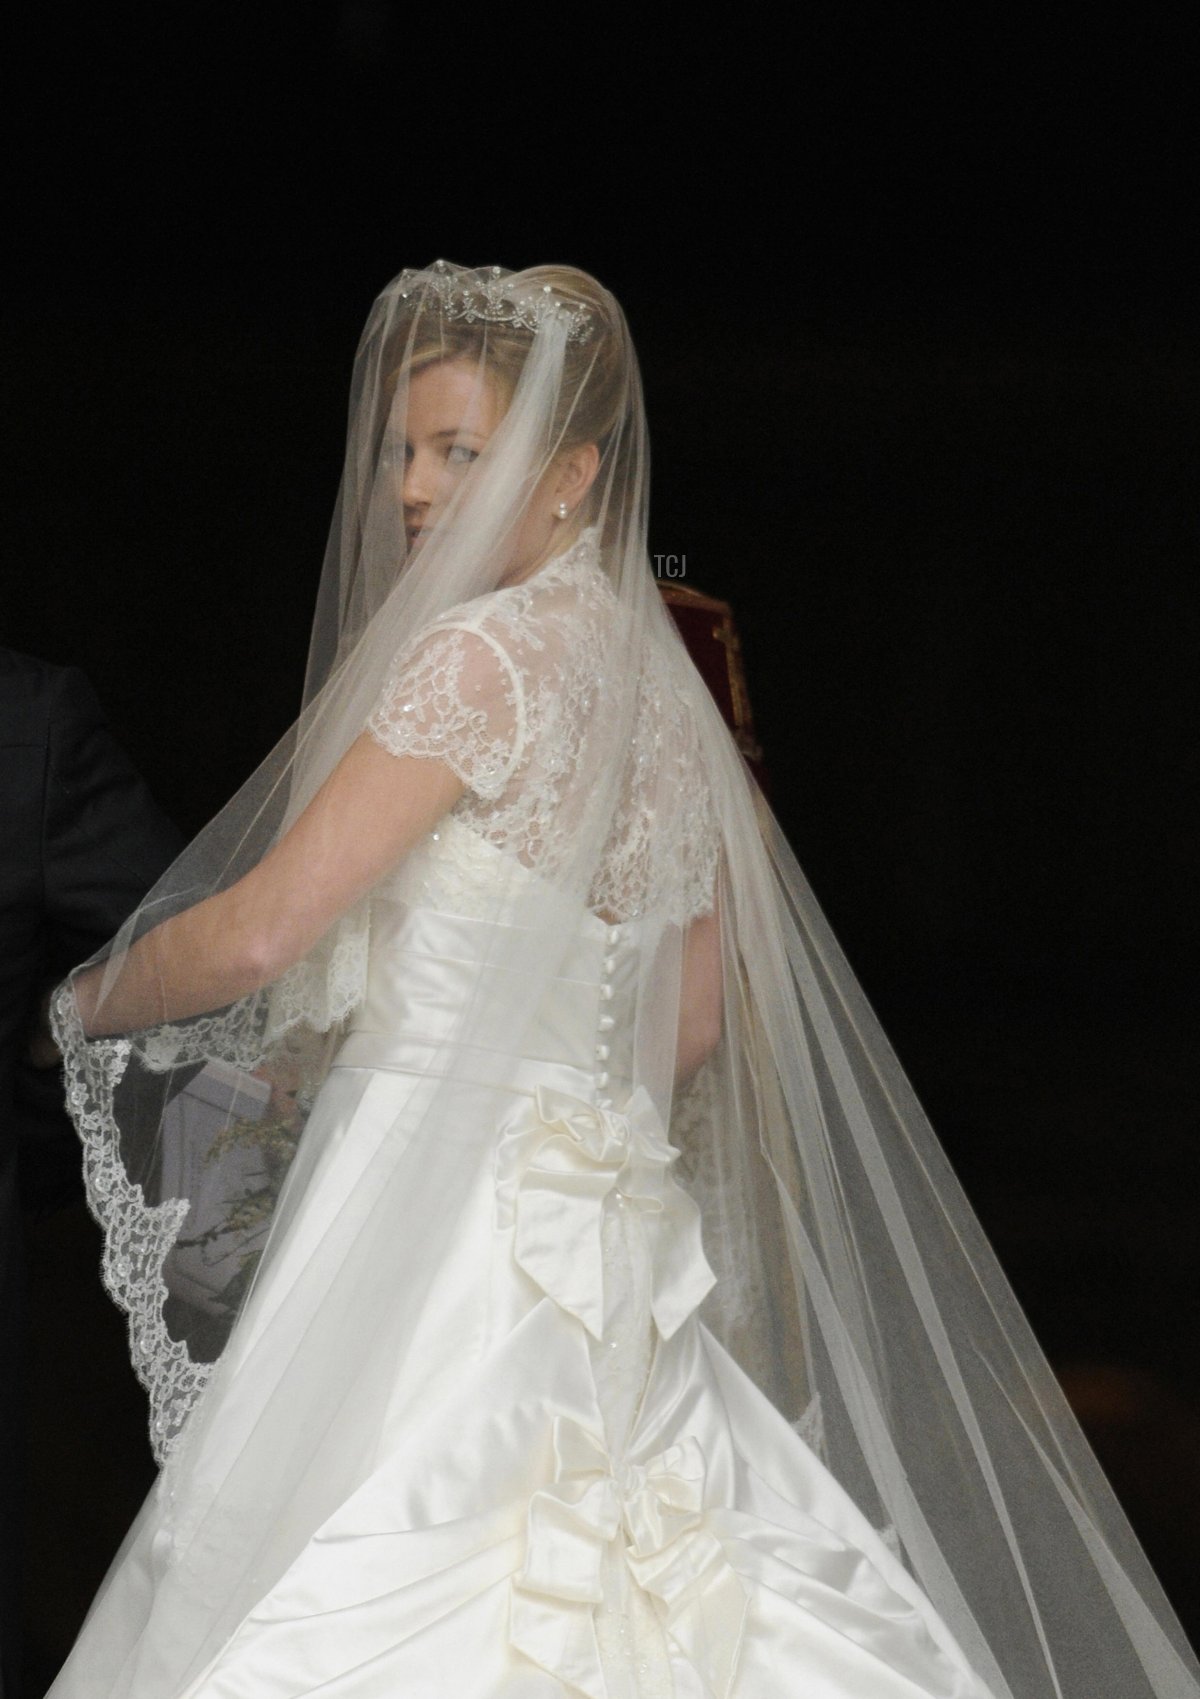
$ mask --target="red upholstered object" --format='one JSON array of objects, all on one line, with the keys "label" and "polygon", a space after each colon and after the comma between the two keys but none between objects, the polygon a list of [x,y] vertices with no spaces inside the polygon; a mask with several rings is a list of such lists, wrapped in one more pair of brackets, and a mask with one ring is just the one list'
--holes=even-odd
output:
[{"label": "red upholstered object", "polygon": [[690,587],[659,580],[659,590],[691,656],[734,735],[736,741],[764,792],[767,788],[761,749],[756,739],[746,685],[740,645],[729,604]]}]

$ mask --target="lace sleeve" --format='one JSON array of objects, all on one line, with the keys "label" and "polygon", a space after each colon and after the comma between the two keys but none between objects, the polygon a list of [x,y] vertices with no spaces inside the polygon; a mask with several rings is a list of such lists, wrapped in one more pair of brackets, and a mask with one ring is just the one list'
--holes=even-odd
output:
[{"label": "lace sleeve", "polygon": [[702,774],[697,777],[689,808],[685,813],[686,831],[684,836],[682,860],[685,891],[685,920],[689,921],[714,912],[721,843],[714,803],[706,776]]},{"label": "lace sleeve", "polygon": [[703,756],[701,736],[684,695],[676,698],[676,713],[685,727],[684,740],[685,753],[681,765],[683,839],[680,860],[684,889],[685,921],[690,921],[713,913],[716,907],[717,887],[723,855],[723,844],[719,812],[713,789],[712,771]]},{"label": "lace sleeve", "polygon": [[521,757],[526,725],[525,693],[520,673],[500,642],[487,631],[463,624],[442,624],[425,632],[398,656],[378,700],[366,722],[366,728],[390,753],[443,760],[481,799],[499,798]]},{"label": "lace sleeve", "polygon": [[521,757],[525,739],[525,691],[520,672],[496,638],[476,625],[444,624],[430,628],[399,654],[363,729],[393,754],[412,754],[445,762],[477,796],[495,801]]}]

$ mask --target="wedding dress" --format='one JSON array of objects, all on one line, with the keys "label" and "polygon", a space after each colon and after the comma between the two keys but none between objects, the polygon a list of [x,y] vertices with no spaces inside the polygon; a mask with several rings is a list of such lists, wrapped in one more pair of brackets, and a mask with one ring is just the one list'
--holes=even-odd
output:
[{"label": "wedding dress", "polygon": [[[696,1316],[715,1279],[704,1253],[699,1210],[670,1172],[677,1158],[644,1088],[632,1092],[630,973],[638,921],[610,924],[583,906],[521,1056],[481,1056],[460,1070],[436,1126],[420,1125],[431,1191],[440,1165],[475,1168],[453,1239],[432,1277],[416,1340],[399,1363],[361,1486],[335,1509],[186,1692],[187,1698],[452,1694],[464,1699],[585,1693],[591,1699],[731,1699],[788,1692],[873,1699],[984,1699],[985,1690],[911,1576],[818,1460]],[[228,1414],[209,1428],[216,1448],[240,1434],[239,1385],[272,1352],[292,1352],[308,1318],[288,1313],[288,1297],[387,1138],[400,1147],[441,1038],[488,971],[488,934],[502,852],[460,816],[488,814],[477,799],[447,819],[373,896],[367,989],[309,1119],[296,1173],[304,1195],[229,1346]],[[511,653],[535,631],[546,591],[582,577],[599,603],[604,594],[594,549],[583,547],[518,592],[521,612],[474,622]],[[151,1512],[125,1587],[104,1606],[116,1627],[171,1535]],[[54,1691],[84,1693],[106,1631],[98,1622],[77,1653],[85,1671]],[[501,888],[538,881],[519,861],[504,866]],[[396,1218],[394,1233],[420,1237],[421,1217]]]},{"label": "wedding dress", "polygon": [[[118,939],[54,999],[92,1206],[106,1227],[105,1280],[126,1310],[162,1472],[112,1567],[51,1699],[668,1699],[1198,1699],[1193,1658],[848,967],[660,603],[645,561],[645,433],[635,364],[617,304],[581,273],[465,273],[439,264],[384,291],[359,348],[341,503],[314,633],[307,707],[292,736],[185,856]],[[460,798],[265,988],[224,1001],[198,995],[181,924],[318,821],[312,881],[390,806],[389,778],[432,763],[456,775]],[[343,818],[337,774],[365,730],[388,775],[366,812]],[[227,1105],[222,1131],[201,1143],[177,1106],[200,1071]],[[413,466],[443,437],[436,527],[411,524]],[[516,576],[528,536],[561,522],[565,542]],[[442,431],[426,403],[454,380],[461,423]],[[581,494],[553,483],[562,464],[593,479]],[[716,1027],[697,1012],[715,983]]]}]

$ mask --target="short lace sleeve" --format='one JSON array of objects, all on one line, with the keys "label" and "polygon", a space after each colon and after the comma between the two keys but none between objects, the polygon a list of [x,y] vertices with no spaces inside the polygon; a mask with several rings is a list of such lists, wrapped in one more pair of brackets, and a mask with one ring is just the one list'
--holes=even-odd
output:
[{"label": "short lace sleeve", "polygon": [[393,754],[443,760],[478,797],[491,800],[499,797],[521,757],[525,731],[525,701],[521,675],[501,643],[489,632],[472,625],[447,623],[430,628],[399,654],[365,728]]},{"label": "short lace sleeve", "polygon": [[685,919],[689,921],[714,912],[721,845],[718,823],[710,790],[706,781],[701,779],[697,794],[692,797],[683,855]]}]

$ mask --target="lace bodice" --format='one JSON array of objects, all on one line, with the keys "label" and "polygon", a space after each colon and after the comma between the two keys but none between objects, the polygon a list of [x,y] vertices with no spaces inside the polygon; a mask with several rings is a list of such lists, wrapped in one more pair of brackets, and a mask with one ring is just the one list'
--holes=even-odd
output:
[{"label": "lace bodice", "polygon": [[[604,751],[605,708],[615,694],[605,672],[617,611],[616,598],[601,566],[594,531],[587,531],[575,546],[522,583],[501,588],[447,611],[399,653],[366,727],[393,754],[442,759],[468,786],[451,815],[481,838],[547,878],[563,871],[576,845],[577,808],[586,800],[572,780]],[[631,746],[624,751],[619,803],[588,897],[589,906],[621,921],[657,909],[680,923],[711,909],[717,850],[712,808],[694,727],[667,666],[647,646],[640,662],[636,727]],[[665,760],[670,761],[668,784],[661,783]]]}]

